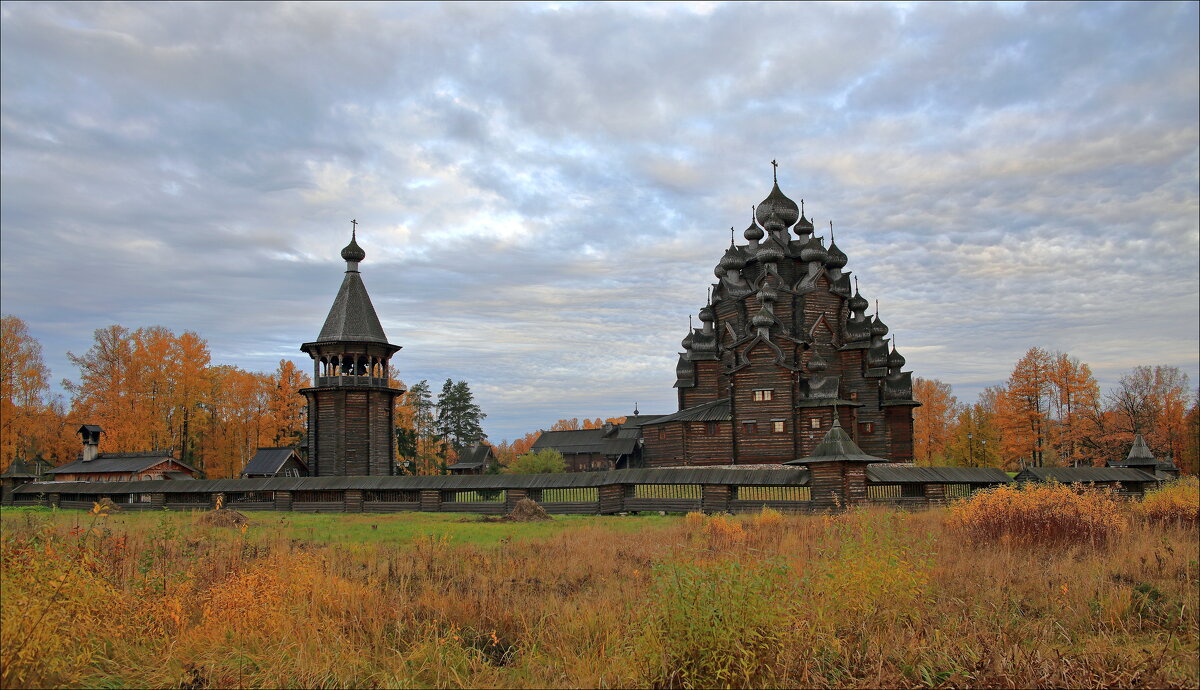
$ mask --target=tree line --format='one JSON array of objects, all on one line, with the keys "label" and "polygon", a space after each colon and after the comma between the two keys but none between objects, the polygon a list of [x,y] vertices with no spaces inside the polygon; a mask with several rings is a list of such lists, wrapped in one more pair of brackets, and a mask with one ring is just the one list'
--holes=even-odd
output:
[{"label": "tree line", "polygon": [[236,477],[258,447],[296,445],[305,427],[305,400],[296,391],[311,384],[308,376],[288,360],[281,360],[275,372],[251,372],[232,365],[213,364],[207,342],[194,332],[175,333],[159,325],[131,330],[115,324],[95,331],[92,346],[82,354],[67,353],[68,359],[78,370],[78,378],[61,381],[70,402],[50,393],[49,370],[43,362],[41,347],[18,317],[5,315],[1,353],[3,424],[0,436],[0,461],[5,467],[16,457],[31,459],[40,457],[57,466],[76,459],[80,448],[76,430],[84,422],[103,426],[102,452],[164,451],[201,470],[210,478]]},{"label": "tree line", "polygon": [[1196,408],[1200,393],[1191,389],[1187,375],[1175,366],[1138,366],[1125,373],[1110,390],[1102,392],[1088,365],[1068,354],[1032,347],[1016,363],[1004,384],[984,389],[974,404],[959,403],[949,384],[937,380],[914,377],[914,398],[923,404],[914,411],[914,453],[917,464],[932,465],[991,466],[1014,470],[1027,466],[1103,466],[1106,462],[1124,459],[1135,434],[1140,432],[1159,459],[1171,458],[1185,472],[1196,474],[1200,449],[1200,412]]},{"label": "tree line", "polygon": [[[76,459],[81,446],[75,431],[84,423],[103,426],[102,452],[165,451],[200,470],[209,478],[237,477],[259,447],[299,445],[306,430],[306,401],[299,391],[311,385],[311,377],[284,359],[272,373],[250,372],[235,366],[212,363],[208,343],[194,331],[177,334],[159,325],[132,330],[115,324],[95,331],[92,345],[84,354],[66,353],[78,377],[61,381],[69,400],[51,393],[50,372],[43,360],[42,347],[19,317],[4,315],[0,340],[0,471],[16,458],[41,459],[58,466]],[[447,379],[435,403],[428,382],[423,380],[397,399],[394,422],[399,462],[409,461],[409,471],[425,474],[442,473],[463,448],[485,440],[481,425],[485,417],[466,382]],[[403,382],[396,380],[389,385],[403,388]]]},{"label": "tree line", "polygon": [[[80,449],[75,430],[86,422],[104,427],[103,452],[166,450],[213,478],[236,477],[259,446],[296,446],[306,430],[306,403],[299,390],[311,384],[309,376],[285,359],[270,373],[247,371],[233,365],[213,364],[207,342],[193,331],[178,333],[156,326],[132,330],[116,325],[96,330],[91,347],[83,354],[66,353],[79,374],[61,383],[70,400],[51,394],[50,375],[39,344],[19,317],[4,315],[0,337],[0,471],[15,458],[42,458],[57,466],[75,459]],[[974,404],[959,403],[948,383],[914,377],[914,398],[923,404],[914,412],[914,455],[919,464],[1018,468],[1028,465],[1099,465],[1125,457],[1134,434],[1141,432],[1158,457],[1171,457],[1185,472],[1196,473],[1200,451],[1200,414],[1186,374],[1175,367],[1139,366],[1123,375],[1113,389],[1102,393],[1087,364],[1070,355],[1034,347],[1018,361],[1004,384],[985,389]],[[465,447],[488,442],[482,428],[483,414],[467,382],[446,379],[435,399],[430,383],[423,379],[398,398],[395,413],[397,460],[406,473],[443,474]],[[500,466],[513,467],[544,431],[587,429],[625,421],[625,417],[560,419],[549,427],[491,445]]]}]

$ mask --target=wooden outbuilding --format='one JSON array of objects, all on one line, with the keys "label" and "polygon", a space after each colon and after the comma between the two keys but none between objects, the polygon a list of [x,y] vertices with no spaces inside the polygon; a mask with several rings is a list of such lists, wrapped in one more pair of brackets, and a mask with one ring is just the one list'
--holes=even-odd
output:
[{"label": "wooden outbuilding", "polygon": [[1170,460],[1159,460],[1154,456],[1144,438],[1141,434],[1137,432],[1127,457],[1122,461],[1108,463],[1108,467],[1129,468],[1138,469],[1153,475],[1160,481],[1172,480],[1179,477],[1179,468]]},{"label": "wooden outbuilding", "polygon": [[309,471],[307,466],[296,449],[291,447],[266,447],[258,448],[256,454],[247,464],[240,476],[244,478],[269,477],[304,477],[309,476]]},{"label": "wooden outbuilding", "polygon": [[457,461],[446,468],[449,472],[456,475],[477,475],[482,474],[486,471],[489,464],[495,461],[495,456],[491,446],[481,443],[463,449],[459,454]]},{"label": "wooden outbuilding", "polygon": [[180,480],[194,480],[200,475],[199,470],[177,459],[168,451],[129,452],[125,453],[99,453],[98,448],[100,437],[104,432],[100,426],[87,424],[80,427],[77,432],[83,440],[83,449],[76,461],[50,469],[47,473],[57,482],[116,482],[161,479]]}]

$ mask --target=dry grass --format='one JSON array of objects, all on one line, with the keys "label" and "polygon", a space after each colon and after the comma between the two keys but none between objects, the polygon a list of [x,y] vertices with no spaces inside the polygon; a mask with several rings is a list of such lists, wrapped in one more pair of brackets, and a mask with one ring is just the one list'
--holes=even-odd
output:
[{"label": "dry grass", "polygon": [[1194,526],[1200,523],[1200,481],[1194,476],[1179,479],[1159,489],[1149,492],[1137,506],[1137,514],[1148,520],[1159,523],[1189,524]]},{"label": "dry grass", "polygon": [[1004,485],[978,492],[968,500],[957,502],[951,508],[949,525],[962,539],[979,543],[1008,543],[1020,545],[1053,545],[1077,543],[1081,541],[1096,545],[1122,534],[1128,527],[1126,505],[1114,492],[1051,482],[1046,484]]},{"label": "dry grass", "polygon": [[[537,540],[465,546],[433,533],[401,543],[298,539],[272,531],[276,517],[262,513],[245,531],[206,527],[178,514],[124,514],[120,518],[6,509],[2,514],[0,590],[0,686],[11,687],[796,687],[1195,687],[1199,681],[1197,610],[1200,584],[1195,525],[1132,519],[1104,541],[1076,540],[1050,550],[1009,541],[964,541],[950,509],[910,514],[870,508],[835,516],[690,516],[638,531],[620,529],[619,520],[580,523]],[[513,530],[537,529],[541,523],[508,525]]]}]

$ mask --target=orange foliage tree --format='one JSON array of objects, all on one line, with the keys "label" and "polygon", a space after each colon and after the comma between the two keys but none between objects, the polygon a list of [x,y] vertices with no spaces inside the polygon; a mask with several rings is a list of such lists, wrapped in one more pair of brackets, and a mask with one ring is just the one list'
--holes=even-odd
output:
[{"label": "orange foliage tree", "polygon": [[928,379],[913,377],[913,398],[921,402],[921,406],[914,409],[913,419],[914,433],[913,442],[915,463],[927,465],[936,464],[944,461],[948,444],[952,437],[952,427],[960,406],[949,385],[936,379]]},{"label": "orange foliage tree", "polygon": [[1048,351],[1033,346],[1015,365],[1003,391],[997,398],[997,417],[1002,433],[1001,439],[1002,451],[1007,457],[1026,458],[1033,466],[1043,466],[1049,428],[1049,411],[1051,403],[1051,390],[1050,370],[1053,360]]},{"label": "orange foliage tree", "polygon": [[63,382],[72,396],[71,423],[96,423],[106,429],[101,448],[108,453],[153,450],[176,451],[181,460],[194,465],[213,478],[237,476],[258,447],[295,444],[304,430],[306,409],[298,390],[309,385],[309,377],[289,361],[283,359],[272,374],[250,372],[228,365],[213,366],[206,341],[192,331],[177,335],[161,326],[131,330],[116,325],[96,330],[92,347],[82,355],[67,354],[79,370],[79,380]]},{"label": "orange foliage tree", "polygon": [[0,472],[18,457],[32,459],[40,456],[52,462],[61,462],[77,452],[69,441],[68,423],[60,400],[50,395],[48,382],[50,371],[43,361],[41,344],[29,334],[26,324],[17,317],[5,314],[0,320]]}]

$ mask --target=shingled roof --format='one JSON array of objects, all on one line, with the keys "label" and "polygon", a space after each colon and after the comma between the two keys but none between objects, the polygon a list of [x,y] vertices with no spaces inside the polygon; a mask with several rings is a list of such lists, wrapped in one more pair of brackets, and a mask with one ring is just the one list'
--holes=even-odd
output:
[{"label": "shingled roof", "polygon": [[482,469],[486,467],[488,458],[492,453],[491,447],[483,444],[479,444],[464,449],[459,453],[458,460],[453,464],[446,468],[452,470],[459,469],[463,470],[470,469]]},{"label": "shingled roof", "polygon": [[15,479],[37,479],[50,468],[49,463],[43,460],[36,459],[32,461],[27,461],[17,457],[0,476],[0,478]]},{"label": "shingled roof", "polygon": [[888,463],[885,459],[869,455],[862,451],[841,426],[839,421],[835,416],[833,426],[824,437],[813,449],[809,456],[785,462],[784,465],[807,465],[816,463],[837,462],[878,463]]},{"label": "shingled roof", "polygon": [[1055,480],[1060,483],[1086,483],[1099,482],[1148,483],[1157,481],[1153,475],[1139,469],[1114,467],[1029,467],[1017,474],[1014,480],[1020,482]]},{"label": "shingled roof", "polygon": [[316,342],[343,341],[353,341],[387,343],[387,339],[361,277],[359,271],[347,271],[341,286]]},{"label": "shingled roof", "polygon": [[641,427],[679,421],[730,421],[730,403],[728,397],[717,400],[701,404],[667,415],[660,416],[648,422],[640,422]]},{"label": "shingled roof", "polygon": [[161,451],[152,451],[141,453],[105,453],[98,455],[95,459],[86,462],[79,460],[48,470],[48,474],[81,473],[107,473],[138,472],[166,461],[172,461],[195,472],[199,472],[195,468],[176,459],[168,453]]},{"label": "shingled roof", "polygon": [[623,433],[619,430],[599,428],[592,429],[543,432],[533,444],[531,450],[553,449],[565,454],[599,454],[609,456],[618,456],[633,453],[637,445],[638,436],[635,429],[630,433]]},{"label": "shingled roof", "polygon": [[276,475],[285,463],[295,452],[299,461],[303,464],[294,448],[288,447],[268,447],[266,448],[258,448],[255,455],[247,464],[241,474],[245,476],[250,474],[261,475]]},{"label": "shingled roof", "polygon": [[1121,461],[1109,462],[1108,467],[1145,468],[1152,467],[1157,470],[1177,471],[1178,469],[1171,460],[1159,460],[1154,456],[1141,433],[1137,433],[1126,459]]}]

